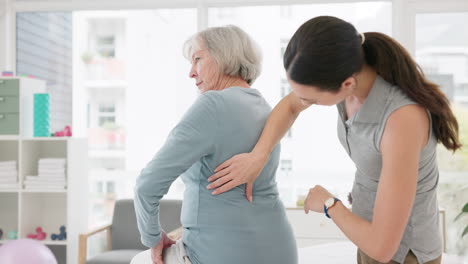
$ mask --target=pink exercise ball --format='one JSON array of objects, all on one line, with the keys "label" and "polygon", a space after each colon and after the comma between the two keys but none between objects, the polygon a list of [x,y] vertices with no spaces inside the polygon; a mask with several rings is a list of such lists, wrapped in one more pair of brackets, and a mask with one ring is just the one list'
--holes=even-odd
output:
[{"label": "pink exercise ball", "polygon": [[24,264],[26,263],[31,264],[57,264],[57,261],[50,249],[42,243],[38,241],[30,239],[19,239],[10,241],[0,246],[0,264]]}]

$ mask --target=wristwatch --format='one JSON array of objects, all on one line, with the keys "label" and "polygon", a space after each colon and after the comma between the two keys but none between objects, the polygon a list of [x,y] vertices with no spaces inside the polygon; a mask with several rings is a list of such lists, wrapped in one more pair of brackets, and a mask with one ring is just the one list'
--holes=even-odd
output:
[{"label": "wristwatch", "polygon": [[328,198],[325,202],[324,207],[324,211],[325,215],[329,218],[331,218],[328,213],[328,210],[332,208],[338,201],[342,201],[340,200],[339,199],[335,197],[330,197],[332,198]]}]

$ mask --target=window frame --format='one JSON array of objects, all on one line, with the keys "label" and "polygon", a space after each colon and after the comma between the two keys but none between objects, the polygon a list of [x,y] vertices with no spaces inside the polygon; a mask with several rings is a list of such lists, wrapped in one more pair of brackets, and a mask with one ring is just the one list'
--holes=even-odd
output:
[{"label": "window frame", "polygon": [[[5,0],[0,6],[0,11],[3,15],[0,19],[0,52],[0,58],[4,58],[0,63],[0,68],[7,69],[16,69],[16,13],[21,12],[60,12],[84,10],[122,10],[176,8],[197,8],[197,29],[201,30],[206,28],[208,23],[208,9],[212,7],[228,7],[253,6],[309,4],[340,3],[350,3],[363,2],[356,0],[296,0],[292,1],[282,0],[177,0],[166,1],[136,0],[130,2],[125,0],[115,0],[111,1],[105,0],[61,1],[59,0],[50,1],[44,0],[38,1],[24,0],[20,1],[16,0]],[[417,14],[426,13],[439,13],[468,12],[468,2],[465,0],[448,0],[441,2],[437,0],[374,0],[369,2],[392,2],[392,34],[395,39],[402,43],[411,54],[415,55],[415,22]]]}]

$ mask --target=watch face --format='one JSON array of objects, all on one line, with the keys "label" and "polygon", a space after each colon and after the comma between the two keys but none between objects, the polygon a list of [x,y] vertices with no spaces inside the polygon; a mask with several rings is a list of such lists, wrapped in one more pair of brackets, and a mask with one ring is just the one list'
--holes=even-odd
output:
[{"label": "watch face", "polygon": [[325,201],[325,205],[327,208],[333,205],[334,203],[334,198],[330,198]]}]

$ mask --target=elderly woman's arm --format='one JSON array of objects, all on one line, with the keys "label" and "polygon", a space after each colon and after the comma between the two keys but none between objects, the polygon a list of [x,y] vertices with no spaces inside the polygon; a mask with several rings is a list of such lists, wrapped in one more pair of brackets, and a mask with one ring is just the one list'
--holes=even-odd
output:
[{"label": "elderly woman's arm", "polygon": [[138,226],[141,236],[141,240],[144,245],[151,248],[158,244],[161,238],[161,230],[159,222],[159,202],[168,191],[170,186],[176,179],[196,162],[205,156],[213,152],[214,146],[214,137],[219,122],[216,117],[216,105],[212,93],[202,94],[184,116],[179,124],[170,133],[164,145],[155,156],[142,171],[137,179],[135,189],[135,208]]}]

